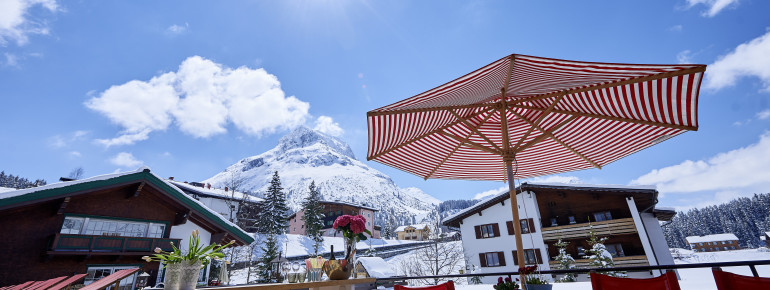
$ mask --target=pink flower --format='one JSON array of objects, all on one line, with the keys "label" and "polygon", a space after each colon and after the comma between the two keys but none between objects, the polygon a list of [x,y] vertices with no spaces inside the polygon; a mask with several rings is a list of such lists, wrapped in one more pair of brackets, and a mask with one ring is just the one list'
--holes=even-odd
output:
[{"label": "pink flower", "polygon": [[348,215],[342,215],[336,219],[333,225],[333,228],[336,229],[339,227],[343,227],[348,225],[351,222],[352,216]]},{"label": "pink flower", "polygon": [[498,280],[498,284],[504,283],[503,282],[503,277],[499,277]]},{"label": "pink flower", "polygon": [[355,234],[363,233],[366,229],[366,219],[362,216],[358,215],[360,216],[353,216],[350,222],[350,230]]},{"label": "pink flower", "polygon": [[505,282],[512,282],[511,278],[510,277],[506,277],[505,280]]}]

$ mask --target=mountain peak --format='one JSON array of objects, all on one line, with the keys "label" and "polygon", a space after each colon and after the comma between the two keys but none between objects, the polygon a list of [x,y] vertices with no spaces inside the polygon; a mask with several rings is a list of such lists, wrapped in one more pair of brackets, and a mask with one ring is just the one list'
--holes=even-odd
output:
[{"label": "mountain peak", "polygon": [[278,146],[281,151],[285,152],[294,149],[306,148],[316,144],[321,144],[326,146],[338,153],[349,157],[355,159],[352,149],[344,142],[334,137],[318,131],[309,128],[305,126],[299,126],[291,132],[280,139]]}]

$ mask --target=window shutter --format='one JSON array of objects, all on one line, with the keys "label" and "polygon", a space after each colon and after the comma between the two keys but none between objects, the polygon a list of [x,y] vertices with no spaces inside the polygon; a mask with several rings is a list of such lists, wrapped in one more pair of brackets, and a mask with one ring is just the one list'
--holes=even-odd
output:
[{"label": "window shutter", "polygon": [[514,265],[519,265],[518,260],[517,251],[513,250],[515,251],[512,251],[513,257]]},{"label": "window shutter", "polygon": [[496,237],[500,236],[499,225],[500,224],[496,223],[491,225],[493,225],[493,232],[495,237]]},{"label": "window shutter", "polygon": [[476,239],[481,239],[482,235],[481,236],[481,231],[480,226],[474,226],[476,237]]},{"label": "window shutter", "polygon": [[485,253],[481,253],[479,254],[480,262],[480,266],[483,267],[487,267],[487,265]]},{"label": "window shutter", "polygon": [[536,260],[538,264],[542,264],[543,263],[541,255],[541,252],[539,248],[536,248],[535,251]]},{"label": "window shutter", "polygon": [[506,224],[508,232],[508,235],[513,235],[515,234],[514,227],[512,221],[507,221]]},{"label": "window shutter", "polygon": [[533,218],[529,218],[528,221],[529,232],[531,233],[535,233],[535,229],[534,222]]},{"label": "window shutter", "polygon": [[501,266],[506,266],[505,258],[504,256],[504,252],[497,252],[498,256],[499,264]]}]

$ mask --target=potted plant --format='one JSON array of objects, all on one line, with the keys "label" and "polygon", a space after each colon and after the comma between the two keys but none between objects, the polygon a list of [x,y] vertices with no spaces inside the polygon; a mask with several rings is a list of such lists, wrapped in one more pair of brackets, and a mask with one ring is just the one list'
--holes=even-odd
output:
[{"label": "potted plant", "polygon": [[519,286],[517,282],[512,280],[510,277],[502,278],[504,277],[500,277],[498,278],[498,282],[497,284],[493,286],[495,290],[515,290],[519,288]]},{"label": "potted plant", "polygon": [[542,275],[537,272],[537,265],[532,265],[534,266],[522,267],[519,268],[519,273],[524,274],[526,280],[522,283],[523,289],[528,290],[551,290],[552,286],[548,280]]},{"label": "potted plant", "polygon": [[145,261],[150,262],[155,261],[163,263],[166,270],[164,285],[165,290],[194,290],[197,283],[200,270],[207,265],[213,260],[219,260],[226,256],[220,251],[236,241],[231,241],[228,243],[220,246],[214,243],[204,247],[200,243],[199,230],[193,230],[186,253],[184,253],[171,242],[172,252],[167,252],[163,251],[159,248],[154,249],[156,254],[142,257]]},{"label": "potted plant", "polygon": [[345,258],[342,260],[329,260],[324,263],[323,270],[331,280],[344,280],[349,278],[353,268],[356,251],[356,244],[360,241],[367,240],[365,233],[371,236],[371,232],[366,229],[366,219],[360,215],[353,216],[349,215],[341,215],[333,222],[333,229],[337,232],[341,232],[345,243]]}]

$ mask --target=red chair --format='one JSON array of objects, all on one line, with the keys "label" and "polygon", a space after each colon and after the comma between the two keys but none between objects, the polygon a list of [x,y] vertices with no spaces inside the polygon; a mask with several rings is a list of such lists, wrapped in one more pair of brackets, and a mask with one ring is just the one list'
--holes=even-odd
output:
[{"label": "red chair", "polygon": [[745,276],[723,271],[719,268],[713,268],[712,270],[717,287],[720,290],[731,290],[735,289],[746,290],[770,290],[770,278],[754,277]]},{"label": "red chair", "polygon": [[394,290],[455,290],[453,281],[449,280],[451,281],[449,281],[445,283],[433,286],[415,287],[407,287],[400,285],[394,285]]},{"label": "red chair", "polygon": [[676,275],[673,271],[669,270],[665,274],[658,277],[646,279],[622,278],[613,277],[596,273],[594,271],[590,274],[590,278],[593,290],[615,290],[613,289],[630,290],[681,290]]}]

